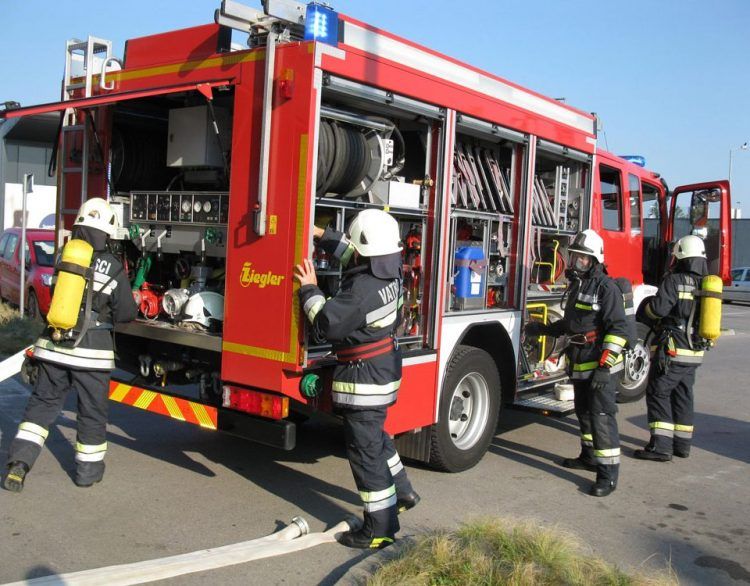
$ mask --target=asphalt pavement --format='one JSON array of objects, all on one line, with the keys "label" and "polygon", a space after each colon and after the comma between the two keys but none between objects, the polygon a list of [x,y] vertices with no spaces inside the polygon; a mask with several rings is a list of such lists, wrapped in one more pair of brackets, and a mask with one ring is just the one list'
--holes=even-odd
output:
[{"label": "asphalt pavement", "polygon": [[[611,497],[599,499],[586,495],[593,474],[560,468],[559,458],[578,454],[578,432],[575,417],[552,418],[506,409],[489,452],[478,466],[461,474],[439,473],[420,466],[407,467],[415,488],[424,498],[418,507],[402,515],[401,543],[430,528],[453,528],[463,521],[490,516],[535,520],[576,534],[590,551],[628,570],[663,568],[669,563],[683,584],[750,584],[750,399],[747,395],[750,385],[750,306],[726,305],[724,324],[733,333],[723,336],[697,373],[694,448],[690,459],[657,464],[632,459],[632,451],[647,441],[644,401],[622,406],[618,417],[624,454],[619,488]],[[317,418],[300,429],[297,449],[291,453],[272,449],[112,403],[105,481],[89,489],[76,488],[72,480],[75,433],[74,397],[70,397],[63,415],[52,429],[46,447],[20,495],[0,490],[0,583],[165,557],[241,542],[270,534],[299,514],[306,518],[314,531],[323,531],[361,507],[344,454],[342,429],[336,422]],[[361,581],[371,569],[390,555],[388,550],[361,553],[332,543],[297,553],[174,578],[159,584],[347,584]],[[0,461],[4,461],[29,392],[14,379],[0,386]]]}]

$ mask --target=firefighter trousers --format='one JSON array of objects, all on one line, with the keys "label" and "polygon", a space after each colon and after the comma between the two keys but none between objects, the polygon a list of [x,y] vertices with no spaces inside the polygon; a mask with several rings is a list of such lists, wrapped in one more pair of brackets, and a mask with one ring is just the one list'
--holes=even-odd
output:
[{"label": "firefighter trousers", "polygon": [[595,391],[591,389],[590,380],[574,381],[574,403],[576,415],[579,422],[581,434],[582,458],[590,462],[594,462],[597,467],[597,479],[611,480],[616,483],[618,478],[620,459],[619,432],[616,417],[617,410],[616,399],[616,390],[620,374],[616,373],[610,377],[609,385],[603,390]]},{"label": "firefighter trousers", "polygon": [[666,372],[658,373],[653,368],[646,395],[647,413],[651,437],[649,447],[655,452],[672,455],[675,451],[682,455],[688,455],[692,441],[694,414],[694,404],[693,389],[697,365],[671,362]]},{"label": "firefighter trousers", "polygon": [[398,495],[404,495],[412,491],[411,485],[391,438],[384,430],[387,407],[376,407],[364,410],[342,409],[347,456],[357,488],[364,505],[364,530],[373,537],[392,537],[398,530],[397,503]]},{"label": "firefighter trousers", "polygon": [[106,451],[106,428],[108,408],[108,391],[110,371],[94,371],[69,369],[51,362],[39,361],[37,381],[28,403],[21,423],[9,451],[8,462],[24,462],[30,469],[39,455],[47,437],[49,428],[62,410],[65,397],[70,389],[74,388],[78,393],[77,412],[77,429],[76,462],[102,462]]}]

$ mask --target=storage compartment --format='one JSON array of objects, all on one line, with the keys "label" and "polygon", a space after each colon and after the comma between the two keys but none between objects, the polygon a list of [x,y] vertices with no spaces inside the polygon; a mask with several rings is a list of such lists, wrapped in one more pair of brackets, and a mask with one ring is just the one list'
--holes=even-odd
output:
[{"label": "storage compartment", "polygon": [[[517,213],[518,188],[516,171],[523,157],[525,138],[522,134],[479,120],[459,115],[453,158],[453,179],[451,187],[452,218],[448,277],[449,281],[448,294],[445,305],[447,311],[482,311],[508,308],[511,295],[508,286],[509,261],[515,245],[513,241],[513,223]],[[465,254],[474,255],[469,274],[465,270]],[[468,295],[464,289],[466,276],[474,279]],[[476,295],[477,286],[481,291],[481,295]]]},{"label": "storage compartment", "polygon": [[567,148],[540,140],[538,144],[533,192],[533,201],[532,224],[537,227],[562,232],[578,232],[582,223],[582,216],[585,209],[585,195],[590,175],[590,157],[582,153],[573,153]]},{"label": "storage compartment", "polygon": [[[386,100],[383,91],[332,78],[324,88],[318,132],[317,180],[314,221],[321,228],[328,227],[344,232],[359,211],[369,208],[385,209],[398,221],[403,247],[403,290],[404,304],[397,334],[400,345],[405,349],[419,349],[429,344],[427,314],[424,310],[425,297],[432,291],[425,285],[423,268],[433,252],[430,244],[427,211],[436,191],[433,178],[440,163],[436,158],[435,141],[440,139],[443,125],[440,112],[435,108],[392,95]],[[316,248],[313,258],[318,278],[318,284],[327,297],[337,293],[345,269],[335,260]],[[308,327],[307,336],[308,356],[320,357],[328,351],[330,345],[312,339]]]},{"label": "storage compartment", "polygon": [[208,106],[205,97],[194,91],[118,103],[109,109],[112,128],[110,198],[124,227],[113,247],[123,260],[140,313],[135,322],[117,327],[118,339],[129,340],[121,345],[120,363],[150,382],[197,382],[206,393],[216,395],[218,388],[224,305],[227,229],[230,201],[228,189],[233,101],[233,90],[215,92],[212,108]]}]

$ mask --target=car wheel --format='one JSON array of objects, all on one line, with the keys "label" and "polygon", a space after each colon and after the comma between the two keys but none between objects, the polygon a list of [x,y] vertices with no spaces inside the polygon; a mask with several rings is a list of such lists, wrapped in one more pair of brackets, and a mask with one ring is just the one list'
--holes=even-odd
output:
[{"label": "car wheel", "polygon": [[458,346],[447,368],[444,385],[441,393],[438,420],[431,428],[430,465],[438,469],[451,472],[458,472],[472,467],[479,462],[487,450],[496,430],[500,407],[501,383],[496,364],[490,355],[484,350],[469,346]]},{"label": "car wheel", "polygon": [[28,316],[31,320],[38,321],[42,321],[42,316],[40,311],[37,297],[33,290],[30,290],[28,297],[28,301],[26,310]]},{"label": "car wheel", "polygon": [[637,329],[638,341],[636,347],[626,352],[624,374],[618,386],[617,402],[622,403],[634,402],[642,398],[645,393],[648,382],[648,375],[651,363],[650,352],[650,346],[652,331],[647,325],[637,322]]}]

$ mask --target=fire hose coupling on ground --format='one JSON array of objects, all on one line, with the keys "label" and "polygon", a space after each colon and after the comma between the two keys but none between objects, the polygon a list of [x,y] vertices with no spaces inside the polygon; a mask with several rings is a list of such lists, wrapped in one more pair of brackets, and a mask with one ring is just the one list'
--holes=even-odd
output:
[{"label": "fire hose coupling on ground", "polygon": [[48,576],[4,585],[9,586],[34,585],[97,586],[104,583],[110,586],[124,586],[151,582],[197,572],[212,570],[256,560],[299,551],[322,544],[336,542],[336,536],[342,532],[358,529],[361,524],[360,520],[354,517],[349,517],[324,532],[310,533],[308,523],[304,518],[297,516],[292,519],[291,523],[279,531],[267,536],[244,542],[170,557],[76,572],[68,574]]}]

